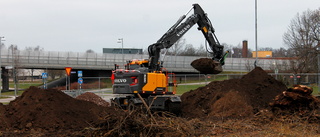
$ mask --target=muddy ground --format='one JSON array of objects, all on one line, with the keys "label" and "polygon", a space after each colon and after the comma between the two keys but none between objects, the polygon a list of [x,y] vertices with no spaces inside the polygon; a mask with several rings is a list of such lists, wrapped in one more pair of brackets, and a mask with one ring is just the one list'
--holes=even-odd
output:
[{"label": "muddy ground", "polygon": [[7,105],[0,104],[0,136],[160,136],[271,136],[318,136],[320,133],[320,123],[319,100],[311,95],[312,89],[300,88],[296,89],[292,88],[288,88],[282,83],[276,80],[260,68],[256,68],[240,79],[233,79],[222,81],[214,81],[203,87],[187,92],[181,96],[182,102],[182,113],[180,117],[167,113],[153,113],[152,116],[137,110],[129,112],[117,108],[111,107],[93,93],[82,94],[83,97],[73,98],[56,89],[51,89],[45,90],[34,87],[30,87],[19,97]]}]

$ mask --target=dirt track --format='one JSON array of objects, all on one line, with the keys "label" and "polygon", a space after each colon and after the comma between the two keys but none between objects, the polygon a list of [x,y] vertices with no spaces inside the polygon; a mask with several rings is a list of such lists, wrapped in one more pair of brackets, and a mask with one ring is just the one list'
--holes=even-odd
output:
[{"label": "dirt track", "polygon": [[[0,104],[0,135],[5,136],[130,136],[223,136],[227,135],[246,136],[273,136],[286,135],[297,136],[301,135],[310,136],[317,136],[320,132],[320,124],[319,100],[307,94],[302,94],[293,92],[280,82],[268,75],[261,68],[257,68],[252,71],[240,79],[233,79],[222,81],[214,81],[205,86],[188,92],[182,95],[182,117],[176,117],[171,115],[154,113],[153,118],[139,111],[128,112],[123,110],[98,104],[97,100],[101,100],[93,94],[83,98],[97,98],[93,100],[81,100],[72,98],[60,91],[52,89],[46,90],[42,90],[35,87],[31,87],[20,96],[8,105],[4,105]],[[291,109],[291,104],[295,105],[295,109]],[[282,130],[278,127],[287,128],[287,130]],[[306,105],[311,106],[306,109]]]}]

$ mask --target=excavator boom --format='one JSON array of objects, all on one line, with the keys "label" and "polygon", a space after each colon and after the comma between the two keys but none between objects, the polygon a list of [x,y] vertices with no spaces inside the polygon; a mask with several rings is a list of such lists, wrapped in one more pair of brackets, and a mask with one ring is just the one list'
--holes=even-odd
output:
[{"label": "excavator boom", "polygon": [[[200,61],[201,60],[195,60],[191,65],[201,73],[212,74],[216,74],[222,72],[222,65],[224,65],[224,56],[227,54],[223,54],[223,46],[219,42],[217,38],[214,33],[214,29],[212,25],[210,20],[208,19],[207,15],[203,10],[198,4],[193,4],[193,8],[188,11],[186,15],[181,16],[177,22],[155,43],[148,47],[149,57],[149,71],[159,71],[161,68],[161,64],[159,60],[160,53],[161,49],[169,48],[176,42],[190,29],[196,24],[198,25],[198,30],[200,30],[206,39],[212,52],[207,51],[212,54],[212,60],[207,60],[203,63],[204,60]],[[192,9],[193,9],[194,13],[187,18],[186,19],[187,15]],[[203,71],[201,70],[213,70],[211,71]]]}]

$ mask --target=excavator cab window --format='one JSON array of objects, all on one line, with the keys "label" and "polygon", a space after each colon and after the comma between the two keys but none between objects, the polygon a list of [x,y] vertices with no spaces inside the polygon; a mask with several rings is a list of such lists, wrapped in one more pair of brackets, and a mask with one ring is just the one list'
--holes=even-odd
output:
[{"label": "excavator cab window", "polygon": [[131,66],[130,64],[129,70],[134,70],[140,67],[138,64],[132,64]]},{"label": "excavator cab window", "polygon": [[141,67],[148,67],[149,65],[149,63],[143,63],[142,62]]}]

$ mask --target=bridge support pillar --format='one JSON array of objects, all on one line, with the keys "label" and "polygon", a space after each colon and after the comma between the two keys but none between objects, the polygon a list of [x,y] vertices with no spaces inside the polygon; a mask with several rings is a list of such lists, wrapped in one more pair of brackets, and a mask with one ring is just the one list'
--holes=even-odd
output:
[{"label": "bridge support pillar", "polygon": [[2,72],[1,70],[2,74],[1,75],[2,81],[2,91],[9,91],[9,75],[8,70],[3,67],[1,67]]}]

